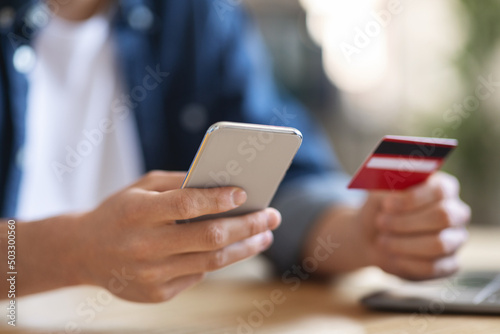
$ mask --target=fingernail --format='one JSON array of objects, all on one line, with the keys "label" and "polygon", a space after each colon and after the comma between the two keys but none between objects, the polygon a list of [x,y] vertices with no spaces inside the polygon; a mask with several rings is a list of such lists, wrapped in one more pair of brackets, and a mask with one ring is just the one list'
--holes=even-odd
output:
[{"label": "fingernail", "polygon": [[445,229],[440,232],[440,238],[442,243],[444,247],[447,251],[451,251],[459,247],[467,240],[468,236],[468,235],[467,231],[458,229]]},{"label": "fingernail", "polygon": [[268,228],[272,230],[278,227],[281,221],[281,215],[279,211],[274,209],[268,209],[267,212],[267,222]]},{"label": "fingernail", "polygon": [[236,189],[232,192],[232,196],[233,202],[236,206],[238,206],[242,204],[246,201],[247,197],[247,195],[245,191],[241,189]]}]

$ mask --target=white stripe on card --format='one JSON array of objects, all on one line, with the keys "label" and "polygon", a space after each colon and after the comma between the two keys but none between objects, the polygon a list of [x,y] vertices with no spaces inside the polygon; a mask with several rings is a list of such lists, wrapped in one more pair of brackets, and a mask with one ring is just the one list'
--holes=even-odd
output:
[{"label": "white stripe on card", "polygon": [[435,171],[439,166],[440,160],[419,159],[405,158],[397,158],[377,157],[373,157],[367,162],[366,168],[377,169],[390,170],[401,171],[416,172],[427,173]]}]

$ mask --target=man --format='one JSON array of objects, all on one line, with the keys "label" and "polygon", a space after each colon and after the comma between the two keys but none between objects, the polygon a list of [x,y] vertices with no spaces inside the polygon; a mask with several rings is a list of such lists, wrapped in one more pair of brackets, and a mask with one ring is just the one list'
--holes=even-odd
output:
[{"label": "man", "polygon": [[[278,94],[258,36],[249,20],[235,3],[194,0],[139,1],[55,0],[43,4],[37,1],[1,1],[2,19],[0,65],[0,203],[4,222],[0,226],[2,262],[7,263],[7,218],[16,217],[18,294],[26,295],[63,287],[84,284],[101,286],[124,299],[143,302],[164,302],[201,279],[205,273],[265,251],[280,275],[304,258],[317,257],[319,244],[336,249],[320,261],[315,274],[327,276],[371,265],[408,279],[423,279],[449,275],[457,270],[456,252],[466,239],[470,209],[460,199],[457,179],[438,172],[424,184],[403,192],[371,193],[363,206],[353,206],[345,189],[345,179],[322,134],[296,103]],[[166,170],[187,170],[208,125],[220,120],[292,126],[301,129],[305,140],[270,209],[243,216],[175,226],[174,221],[229,210],[245,202],[245,191],[232,187],[209,189],[178,189],[185,174]],[[131,278],[125,289],[117,288],[112,277],[117,273]],[[284,226],[275,232],[273,245],[273,232],[283,219]]]}]

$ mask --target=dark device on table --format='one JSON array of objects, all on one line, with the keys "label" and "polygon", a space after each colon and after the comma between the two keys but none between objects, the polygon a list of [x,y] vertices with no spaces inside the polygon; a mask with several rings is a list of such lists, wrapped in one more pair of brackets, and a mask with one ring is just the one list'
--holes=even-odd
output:
[{"label": "dark device on table", "polygon": [[386,311],[427,313],[434,315],[446,313],[485,314],[500,315],[500,272],[490,271],[461,272],[449,278],[416,283],[405,283],[401,286],[389,290],[376,292],[365,297],[361,300],[362,304],[372,309]]}]

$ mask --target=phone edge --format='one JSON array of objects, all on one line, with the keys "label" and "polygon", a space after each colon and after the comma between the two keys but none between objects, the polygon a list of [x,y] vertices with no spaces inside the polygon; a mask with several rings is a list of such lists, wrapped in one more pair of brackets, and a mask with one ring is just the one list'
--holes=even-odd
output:
[{"label": "phone edge", "polygon": [[[181,189],[185,189],[184,188],[189,179],[189,177],[197,164],[200,158],[200,154],[203,149],[208,141],[212,134],[218,130],[227,128],[232,129],[260,130],[271,132],[276,132],[284,134],[292,134],[296,136],[299,140],[297,151],[300,147],[302,143],[303,137],[302,133],[298,129],[291,127],[277,126],[262,124],[239,123],[235,122],[221,121],[222,122],[217,122],[211,125],[206,132],[200,145],[190,166],[181,186]],[[266,128],[262,128],[263,125]]]}]

